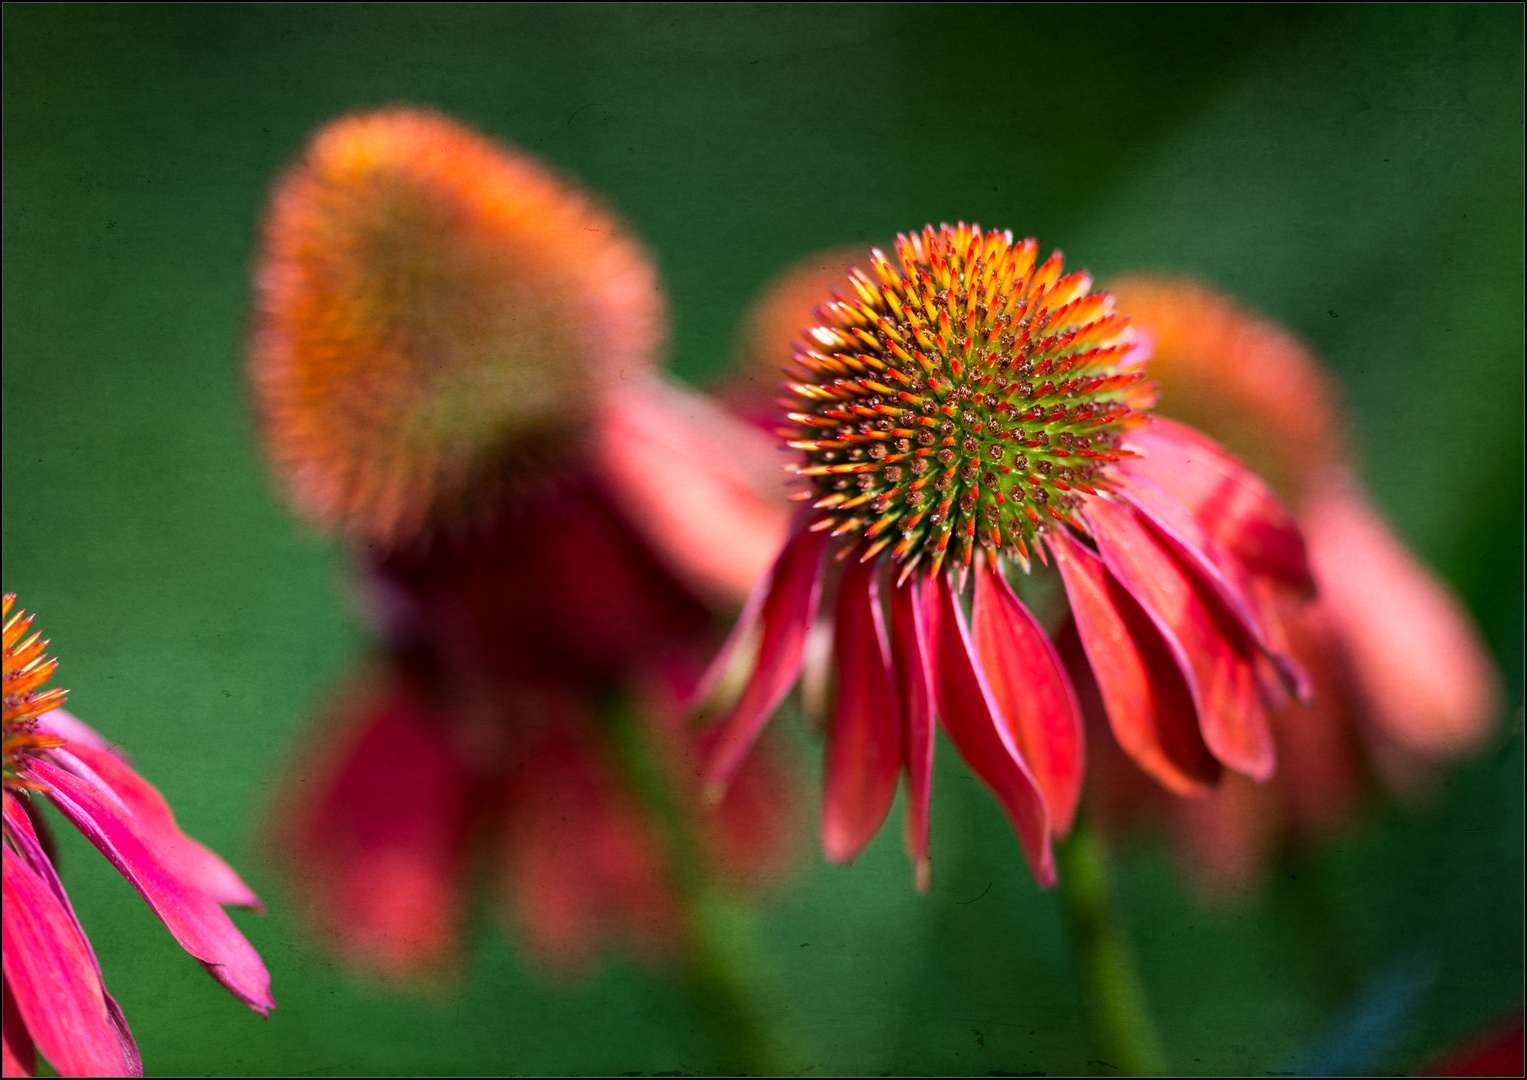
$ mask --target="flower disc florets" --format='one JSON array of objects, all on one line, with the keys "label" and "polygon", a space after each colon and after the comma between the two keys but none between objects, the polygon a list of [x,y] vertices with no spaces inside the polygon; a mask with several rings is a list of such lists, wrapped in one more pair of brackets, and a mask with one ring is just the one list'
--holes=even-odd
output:
[{"label": "flower disc florets", "polygon": [[58,738],[36,732],[36,717],[63,705],[68,691],[59,688],[41,689],[57,668],[57,660],[43,655],[48,643],[39,632],[26,636],[34,618],[21,610],[11,617],[15,594],[5,594],[3,600],[3,773],[5,786],[31,787],[21,775],[27,757],[32,751],[62,744]]},{"label": "flower disc florets", "polygon": [[1151,405],[1152,391],[1143,381],[1144,352],[1107,294],[1089,294],[1092,277],[1083,271],[1063,276],[1060,251],[1036,268],[1037,242],[961,224],[897,238],[895,264],[877,249],[870,255],[874,278],[856,269],[849,275],[855,295],[823,305],[793,354],[802,379],[788,383],[791,427],[780,432],[806,459],[797,471],[812,487],[796,496],[827,512],[815,526],[840,535],[863,529],[869,558],[896,540],[892,556],[909,567],[926,555],[938,567],[953,540],[967,566],[975,544],[1025,560],[1037,534],[1051,521],[1072,523],[1083,498],[1107,487],[1106,465],[1123,456],[1119,433]]}]

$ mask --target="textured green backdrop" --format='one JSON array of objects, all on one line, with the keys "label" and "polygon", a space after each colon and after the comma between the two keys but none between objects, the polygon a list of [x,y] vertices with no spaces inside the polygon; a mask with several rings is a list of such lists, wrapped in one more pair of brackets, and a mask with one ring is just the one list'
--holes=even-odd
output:
[{"label": "textured green backdrop", "polygon": [[[268,182],[317,125],[343,111],[393,102],[432,104],[541,155],[606,195],[657,251],[677,312],[671,363],[681,377],[701,382],[728,363],[736,318],[769,275],[811,250],[958,218],[1038,236],[1103,277],[1132,268],[1185,271],[1218,283],[1303,334],[1335,368],[1357,420],[1368,482],[1405,537],[1464,592],[1505,668],[1512,703],[1499,741],[1449,778],[1425,814],[1378,806],[1355,830],[1293,869],[1260,901],[1220,914],[1199,910],[1155,851],[1132,855],[1123,882],[1173,1067],[1192,1073],[1402,1069],[1519,1002],[1522,970],[1522,12],[1519,6],[1333,8],[217,6],[9,6],[4,7],[4,580],[51,634],[77,714],[129,748],[193,833],[229,856],[272,903],[270,917],[235,916],[270,964],[280,1009],[263,1023],[206,980],[120,878],[73,836],[63,837],[63,876],[152,1073],[704,1072],[711,1062],[699,1020],[677,988],[616,958],[583,986],[548,989],[490,923],[460,993],[417,998],[350,981],[297,933],[258,853],[258,824],[278,776],[303,767],[306,716],[364,645],[347,611],[339,552],[294,525],[269,490],[251,443],[239,372],[251,247]],[[936,782],[937,888],[917,898],[893,828],[850,870],[810,867],[763,920],[775,1002],[801,1039],[801,1072],[1092,1072],[1055,898],[1035,889],[991,801],[946,751]],[[1303,935],[1311,910],[1322,910],[1334,952]]]}]

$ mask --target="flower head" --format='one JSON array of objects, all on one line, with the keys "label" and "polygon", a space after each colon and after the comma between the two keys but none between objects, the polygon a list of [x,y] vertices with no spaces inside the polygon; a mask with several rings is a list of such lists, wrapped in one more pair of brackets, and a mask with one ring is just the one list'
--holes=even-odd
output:
[{"label": "flower head", "polygon": [[[754,648],[751,674],[729,715],[713,731],[709,781],[720,791],[801,669],[806,639],[819,614],[831,623],[837,693],[825,760],[823,842],[830,859],[851,859],[879,829],[904,768],[909,784],[909,844],[925,884],[933,714],[1004,805],[1040,882],[1053,880],[1051,839],[1067,834],[1085,772],[1081,718],[1070,676],[1045,631],[1014,591],[1004,570],[1054,562],[1114,730],[1126,753],[1162,784],[1181,793],[1205,791],[1226,767],[1264,781],[1276,768],[1266,704],[1306,688],[1306,676],[1287,651],[1271,594],[1310,589],[1302,542],[1284,506],[1254,474],[1216,444],[1189,428],[1148,417],[1155,390],[1143,379],[1149,348],[1085,273],[1064,274],[1059,252],[1038,264],[1036,243],[962,224],[897,238],[895,260],[874,250],[869,273],[850,272],[852,295],[821,304],[795,351],[784,439],[800,454],[798,499],[809,504],[768,579],[756,592],[713,673],[718,676],[745,642]],[[959,597],[973,569],[976,587],[969,619]]]},{"label": "flower head", "polygon": [[598,400],[614,384],[646,374],[663,333],[664,307],[652,265],[618,220],[534,159],[492,142],[440,115],[408,108],[347,117],[323,129],[278,185],[272,200],[256,282],[256,321],[250,360],[251,384],[270,453],[300,510],[332,529],[375,542],[407,541],[427,526],[455,524],[495,496],[531,484],[547,457],[585,437]]},{"label": "flower head", "polygon": [[1259,787],[1234,774],[1203,799],[1167,799],[1131,781],[1132,767],[1106,752],[1099,755],[1095,789],[1114,819],[1130,818],[1141,805],[1152,805],[1171,822],[1171,832],[1195,877],[1212,897],[1235,893],[1254,881],[1267,858],[1286,843],[1317,837],[1348,819],[1375,773],[1401,794],[1411,790],[1441,762],[1466,754],[1487,738],[1500,708],[1499,680],[1463,605],[1447,586],[1409,551],[1370,503],[1352,471],[1338,390],[1315,357],[1290,332],[1203,285],[1175,279],[1130,277],[1113,285],[1119,305],[1156,347],[1150,371],[1161,387],[1159,411],[1199,425],[1253,462],[1288,497],[1307,541],[1319,598],[1297,608],[1281,603],[1292,652],[1308,669],[1316,692],[1312,708],[1284,700],[1271,706],[1272,734],[1282,763],[1278,777]]},{"label": "flower head", "polygon": [[66,691],[42,688],[57,664],[43,654],[48,643],[31,630],[32,617],[19,612],[12,616],[13,594],[4,596],[4,1074],[32,1075],[37,1051],[64,1075],[142,1075],[141,1060],[123,1015],[106,990],[100,969],[45,848],[45,832],[30,800],[41,795],[88,838],[136,888],[179,943],[237,998],[263,1015],[274,1006],[265,965],[221,909],[222,904],[258,907],[260,902],[225,862],[180,831],[166,802],[99,735],[60,708]]},{"label": "flower head", "polygon": [[[760,434],[655,374],[665,309],[654,265],[622,224],[536,160],[431,113],[396,109],[332,122],[276,187],[256,275],[257,320],[248,365],[268,451],[300,511],[351,538],[383,657],[334,710],[283,809],[278,841],[303,905],[347,960],[401,980],[430,974],[455,960],[472,881],[482,881],[540,961],[577,968],[612,938],[661,955],[680,938],[679,871],[658,819],[621,768],[614,715],[629,715],[697,836],[703,871],[753,884],[787,851],[787,813],[743,790],[716,814],[702,813],[677,699],[695,680],[712,632],[712,608],[742,598],[767,566],[787,521],[766,483],[779,477]],[[410,781],[399,791],[397,745],[410,746]],[[780,771],[761,761],[755,791],[771,791]]]}]

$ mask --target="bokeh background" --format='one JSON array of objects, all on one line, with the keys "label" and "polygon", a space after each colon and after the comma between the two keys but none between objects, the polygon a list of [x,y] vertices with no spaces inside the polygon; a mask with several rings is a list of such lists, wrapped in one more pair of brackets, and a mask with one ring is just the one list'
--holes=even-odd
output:
[{"label": "bokeh background", "polygon": [[[605,195],[657,252],[676,312],[671,368],[697,385],[724,372],[744,306],[769,277],[810,251],[958,218],[1036,236],[1101,276],[1146,269],[1185,272],[1218,285],[1298,331],[1333,367],[1355,418],[1365,478],[1400,533],[1464,594],[1504,669],[1510,702],[1497,739],[1418,810],[1377,803],[1348,834],[1274,871],[1266,893],[1230,910],[1204,910],[1149,843],[1131,850],[1120,871],[1132,925],[1173,1068],[1189,1073],[1404,1070],[1518,1005],[1522,978],[1523,9],[1515,5],[1300,7],[6,5],[4,9],[4,580],[52,637],[75,712],[130,750],[191,832],[231,858],[270,902],[270,916],[234,915],[269,963],[280,1008],[263,1023],[210,983],[105,861],[64,829],[62,874],[152,1073],[701,1073],[712,1067],[701,1019],[675,983],[616,956],[583,983],[557,987],[527,968],[491,918],[479,922],[475,960],[458,987],[408,995],[348,978],[294,926],[258,839],[279,781],[304,769],[308,718],[367,645],[346,600],[342,554],[297,526],[271,492],[252,441],[240,370],[251,254],[268,184],[316,126],[344,111],[395,102],[430,104],[543,157]],[[1035,888],[993,803],[945,748],[935,783],[936,887],[916,896],[894,826],[849,870],[807,865],[761,918],[762,994],[796,1036],[802,1073],[1094,1073],[1056,898]],[[410,796],[407,747],[398,748],[398,799]]]}]

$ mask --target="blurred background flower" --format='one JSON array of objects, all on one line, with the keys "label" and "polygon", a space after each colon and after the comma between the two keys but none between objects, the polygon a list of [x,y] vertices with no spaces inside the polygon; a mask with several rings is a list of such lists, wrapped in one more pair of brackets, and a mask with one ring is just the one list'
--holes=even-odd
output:
[{"label": "blurred background flower", "polygon": [[[744,8],[38,7],[6,9],[5,51],[4,553],[7,581],[48,613],[53,642],[71,658],[72,701],[105,736],[132,744],[136,762],[213,848],[248,866],[253,820],[311,714],[369,651],[340,584],[348,554],[306,532],[271,493],[250,432],[240,379],[250,260],[271,179],[330,117],[400,101],[429,104],[525,149],[607,197],[656,255],[675,313],[671,371],[692,383],[721,375],[745,308],[773,275],[815,250],[883,243],[910,221],[999,221],[1080,257],[1099,280],[1145,270],[1205,281],[1297,334],[1327,363],[1349,406],[1360,479],[1395,534],[1460,595],[1501,668],[1508,720],[1472,760],[1444,771],[1422,816],[1379,803],[1304,865],[1273,863],[1266,891],[1226,914],[1203,914],[1162,853],[1145,845],[1125,863],[1121,882],[1172,1068],[1218,1075],[1280,1068],[1326,1031],[1335,1004],[1420,944],[1441,958],[1417,1005],[1386,1037],[1383,1068],[1403,1070],[1451,1046],[1520,1000],[1521,908],[1521,14],[1510,7],[1191,8]],[[1056,899],[1035,888],[990,800],[946,752],[936,776],[935,887],[925,898],[908,889],[899,839],[887,829],[850,868],[815,868],[764,923],[764,941],[811,1051],[798,1067],[855,1072],[1090,1071]],[[426,1003],[359,989],[302,942],[285,910],[246,927],[281,985],[281,1008],[260,1025],[226,994],[207,1002],[203,974],[140,946],[164,930],[113,872],[59,831],[67,885],[82,922],[119,928],[96,948],[146,1059],[165,1071],[649,1072],[711,1068],[692,1004],[665,982],[617,960],[574,995],[545,995],[510,937],[489,928],[460,997]],[[975,57],[1018,69],[1019,76],[943,78]],[[1331,932],[1318,946],[1303,931],[1313,909]]]}]

